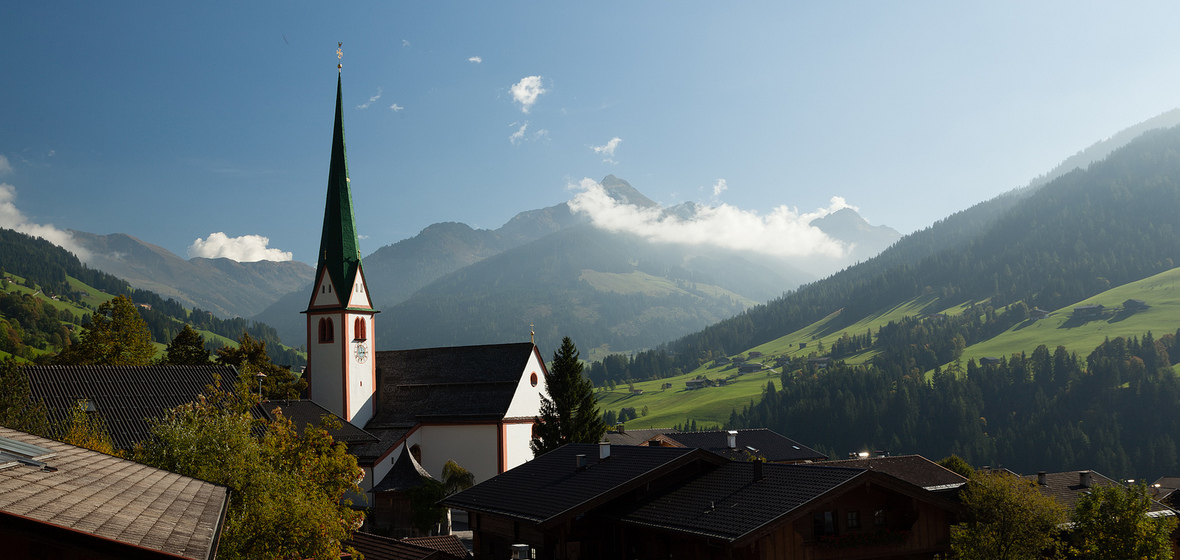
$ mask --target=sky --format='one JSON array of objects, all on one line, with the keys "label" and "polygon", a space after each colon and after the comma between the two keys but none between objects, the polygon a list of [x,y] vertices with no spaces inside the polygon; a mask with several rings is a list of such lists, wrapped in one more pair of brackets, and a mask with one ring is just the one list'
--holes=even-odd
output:
[{"label": "sky", "polygon": [[738,234],[713,228],[755,223],[742,243],[771,247],[788,256],[834,250],[806,221],[843,207],[854,207],[868,222],[908,233],[1028,182],[1080,150],[1127,127],[1180,106],[1180,4],[1172,2],[741,2],[329,2],[7,2],[0,6],[0,49],[9,54],[0,70],[0,224],[69,244],[68,230],[129,234],[184,256],[227,256],[238,260],[291,259],[314,263],[323,218],[338,62],[342,64],[346,138],[357,225],[364,256],[445,220],[494,230],[519,212],[576,200],[586,212],[612,210],[599,224],[652,223],[613,208],[595,192],[595,182],[612,173],[662,205],[697,202],[717,221],[673,238],[706,244]]}]

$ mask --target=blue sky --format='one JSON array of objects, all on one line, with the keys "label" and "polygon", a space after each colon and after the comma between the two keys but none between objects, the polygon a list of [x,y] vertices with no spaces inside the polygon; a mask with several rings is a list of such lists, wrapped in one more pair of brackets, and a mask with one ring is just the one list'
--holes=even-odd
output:
[{"label": "blue sky", "polygon": [[0,225],[128,233],[184,256],[198,238],[238,255],[259,251],[261,235],[277,253],[314,263],[327,175],[335,90],[337,41],[343,41],[345,121],[356,215],[365,254],[414,234],[433,222],[458,221],[485,228],[497,228],[519,211],[558,204],[586,190],[584,180],[615,174],[663,205],[694,201],[754,216],[823,214],[838,196],[870,221],[907,233],[1030,180],[1079,150],[1125,127],[1180,106],[1180,35],[1173,31],[1180,7],[1174,3],[751,2],[738,5],[698,2],[354,2],[128,3],[8,2],[0,7],[0,46],[7,55],[0,88]]}]

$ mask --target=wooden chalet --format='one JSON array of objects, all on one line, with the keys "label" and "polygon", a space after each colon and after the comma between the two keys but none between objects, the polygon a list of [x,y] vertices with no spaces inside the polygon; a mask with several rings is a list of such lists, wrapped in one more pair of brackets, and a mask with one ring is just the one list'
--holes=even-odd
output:
[{"label": "wooden chalet", "polygon": [[532,558],[549,559],[629,558],[760,559],[934,558],[949,552],[950,525],[956,522],[960,506],[942,496],[885,473],[869,469],[731,461],[703,450],[690,448],[570,444],[442,501],[444,505],[469,511],[476,558],[505,558],[513,545],[527,544]]}]

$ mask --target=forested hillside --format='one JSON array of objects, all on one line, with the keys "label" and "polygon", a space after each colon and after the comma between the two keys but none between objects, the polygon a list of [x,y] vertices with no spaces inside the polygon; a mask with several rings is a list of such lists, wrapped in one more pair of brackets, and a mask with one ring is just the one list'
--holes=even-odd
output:
[{"label": "forested hillside", "polygon": [[851,324],[868,315],[927,292],[938,296],[928,305],[931,310],[947,309],[968,301],[985,302],[995,310],[1022,300],[1026,306],[1052,310],[1116,286],[1169,269],[1180,255],[1180,228],[1175,227],[1175,212],[1180,206],[1180,129],[1153,130],[1084,171],[1076,170],[1032,192],[1002,196],[952,216],[923,231],[907,236],[876,258],[809,285],[652,351],[653,356],[636,356],[635,362],[643,365],[619,371],[619,378],[648,378],[674,366],[688,372],[713,357],[732,355],[784,335],[840,310],[843,324]]},{"label": "forested hillside", "polygon": [[[605,379],[647,379],[694,370],[713,358],[736,355],[828,317],[824,332],[838,335],[847,327],[909,301],[926,302],[916,315],[867,330],[859,327],[825,347],[811,344],[805,352],[834,359],[828,368],[807,361],[802,349],[785,365],[776,389],[768,386],[761,400],[731,414],[730,427],[771,427],[838,455],[870,447],[940,456],[956,452],[976,465],[1001,464],[1021,471],[1094,468],[1110,476],[1152,477],[1180,472],[1175,449],[1180,427],[1173,419],[1180,393],[1171,358],[1180,317],[1157,339],[1150,333],[1111,339],[1096,348],[1043,345],[1028,355],[1021,349],[1001,353],[998,365],[958,361],[964,349],[1030,321],[1030,309],[1058,310],[1099,293],[1171,269],[1180,254],[1180,236],[1174,215],[1180,206],[1180,129],[1151,131],[1085,170],[1072,171],[1038,189],[1028,189],[985,203],[904,239],[877,258],[653,351],[594,364],[590,374]],[[858,366],[840,361],[855,356]]]},{"label": "forested hillside", "polygon": [[274,329],[263,323],[239,318],[223,319],[201,309],[187,310],[174,299],[164,299],[154,292],[132,288],[127,282],[108,274],[88,267],[67,251],[43,239],[0,228],[0,277],[9,274],[22,278],[25,290],[10,290],[6,280],[0,299],[0,350],[25,358],[31,358],[40,353],[29,351],[29,347],[44,351],[60,351],[76,334],[73,328],[87,324],[89,312],[100,303],[86,288],[112,296],[123,294],[139,305],[139,312],[151,332],[153,341],[167,345],[187,323],[198,329],[236,340],[245,332],[257,339],[268,343],[268,352],[276,363],[302,365],[306,360],[296,352],[282,347]]}]

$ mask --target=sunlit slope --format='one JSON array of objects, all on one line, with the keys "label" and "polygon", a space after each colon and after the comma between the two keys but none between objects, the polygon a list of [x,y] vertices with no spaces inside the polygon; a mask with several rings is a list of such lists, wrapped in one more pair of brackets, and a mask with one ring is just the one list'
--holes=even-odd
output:
[{"label": "sunlit slope", "polygon": [[[969,358],[978,361],[983,357],[1000,357],[1022,352],[1029,354],[1039,345],[1044,344],[1052,351],[1060,344],[1084,357],[1107,338],[1140,336],[1149,331],[1156,337],[1175,332],[1180,326],[1180,267],[1168,271],[1114,288],[1072,305],[1054,311],[1045,319],[1025,321],[990,339],[967,347],[962,358],[964,365]],[[1102,304],[1106,310],[1100,317],[1088,320],[1073,318],[1073,309],[1078,306]],[[1123,309],[1123,303],[1130,299],[1142,300],[1148,305],[1148,309],[1131,312]]]}]

